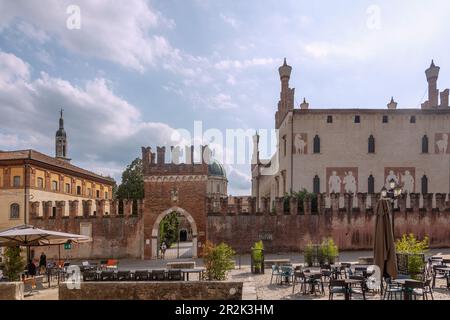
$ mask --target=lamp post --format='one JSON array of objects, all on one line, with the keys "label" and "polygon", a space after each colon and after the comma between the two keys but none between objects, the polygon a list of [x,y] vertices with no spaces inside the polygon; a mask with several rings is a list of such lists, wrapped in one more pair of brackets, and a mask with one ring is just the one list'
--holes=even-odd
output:
[{"label": "lamp post", "polygon": [[381,193],[381,198],[385,200],[389,200],[391,204],[392,212],[392,226],[394,237],[395,239],[395,234],[394,223],[395,219],[394,218],[394,201],[401,197],[403,191],[401,186],[393,179],[391,179],[389,183],[389,190],[385,187],[382,188]]}]

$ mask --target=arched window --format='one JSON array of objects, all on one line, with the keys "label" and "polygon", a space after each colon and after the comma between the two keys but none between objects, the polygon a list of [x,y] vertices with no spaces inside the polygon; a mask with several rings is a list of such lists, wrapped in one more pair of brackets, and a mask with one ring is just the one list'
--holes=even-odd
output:
[{"label": "arched window", "polygon": [[20,208],[19,204],[15,203],[10,205],[10,219],[19,219],[20,215],[19,214]]},{"label": "arched window", "polygon": [[58,191],[58,182],[56,181],[52,181],[52,191]]},{"label": "arched window", "polygon": [[81,195],[81,186],[77,186],[77,195]]},{"label": "arched window", "polygon": [[368,140],[368,153],[375,153],[375,138],[371,135]]},{"label": "arched window", "polygon": [[41,177],[37,178],[37,187],[41,189],[45,188],[44,187],[44,182],[43,178],[39,178]]},{"label": "arched window", "polygon": [[429,140],[427,136],[428,135],[424,135],[422,139],[422,153],[429,153]]},{"label": "arched window", "polygon": [[319,154],[320,152],[320,138],[317,134],[314,138],[313,144],[314,144],[313,146],[313,150],[315,154]]},{"label": "arched window", "polygon": [[375,181],[373,175],[370,175],[368,179],[368,193],[370,194],[374,194],[375,192]]},{"label": "arched window", "polygon": [[320,192],[320,178],[316,175],[313,180],[313,191],[315,194],[319,194]]},{"label": "arched window", "polygon": [[426,175],[424,175],[421,180],[422,194],[427,194],[428,192],[428,179]]}]

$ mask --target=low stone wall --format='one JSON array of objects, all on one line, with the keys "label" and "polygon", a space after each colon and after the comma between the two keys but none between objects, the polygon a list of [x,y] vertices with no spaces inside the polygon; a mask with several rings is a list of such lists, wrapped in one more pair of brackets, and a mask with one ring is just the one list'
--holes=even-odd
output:
[{"label": "low stone wall", "polygon": [[23,300],[24,298],[24,284],[21,282],[0,282],[0,300]]},{"label": "low stone wall", "polygon": [[217,282],[201,281],[199,282],[82,282],[80,289],[69,289],[66,284],[61,284],[59,288],[59,299],[62,300],[242,300],[242,296],[243,282]]}]

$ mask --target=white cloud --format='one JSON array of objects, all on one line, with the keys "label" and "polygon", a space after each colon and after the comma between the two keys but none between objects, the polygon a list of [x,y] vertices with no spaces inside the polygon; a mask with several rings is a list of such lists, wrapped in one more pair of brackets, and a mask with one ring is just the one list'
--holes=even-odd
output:
[{"label": "white cloud", "polygon": [[236,19],[232,17],[226,15],[222,13],[221,12],[220,17],[224,22],[232,27],[232,28],[237,29],[239,25]]},{"label": "white cloud", "polygon": [[0,104],[2,108],[2,117],[0,117],[0,149],[10,149],[33,148],[51,154],[53,153],[53,134],[57,128],[59,107],[65,109],[66,128],[69,140],[69,156],[73,157],[75,162],[89,165],[88,170],[92,167],[104,168],[106,162],[112,170],[102,174],[117,174],[118,170],[139,154],[140,145],[168,145],[177,141],[170,142],[174,129],[163,123],[143,121],[137,108],[115,94],[107,80],[102,78],[86,81],[83,87],[76,86],[68,81],[41,73],[37,79],[31,80],[29,66],[18,57],[0,51]]},{"label": "white cloud", "polygon": [[214,64],[214,67],[218,70],[226,70],[233,69],[240,70],[252,67],[258,66],[262,66],[273,65],[275,62],[275,60],[271,58],[252,58],[254,59],[241,60],[243,61],[237,60],[228,60],[230,59],[220,61]]},{"label": "white cloud", "polygon": [[43,43],[54,37],[67,49],[75,53],[101,59],[105,59],[132,69],[143,71],[149,66],[155,65],[160,58],[171,55],[173,49],[165,38],[157,33],[159,27],[173,28],[176,23],[172,20],[164,18],[162,14],[151,8],[146,0],[118,1],[103,0],[95,1],[86,0],[76,1],[81,11],[81,29],[69,30],[66,26],[66,21],[69,16],[66,12],[66,8],[73,3],[68,0],[47,0],[44,5],[37,6],[34,1],[19,0],[15,1],[1,0],[0,5],[0,29],[9,27],[16,28],[30,39]]}]

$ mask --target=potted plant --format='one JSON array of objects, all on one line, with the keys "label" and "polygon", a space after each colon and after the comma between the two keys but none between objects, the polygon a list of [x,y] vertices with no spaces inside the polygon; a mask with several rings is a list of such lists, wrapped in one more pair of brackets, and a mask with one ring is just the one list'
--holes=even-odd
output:
[{"label": "potted plant", "polygon": [[[423,240],[418,240],[413,234],[405,235],[396,242],[397,260],[405,262],[407,271],[410,276],[414,279],[421,280],[424,270],[426,262],[425,263],[424,255],[428,250],[429,243],[429,239],[426,235]],[[401,263],[399,263],[399,267],[401,267]],[[399,270],[404,272],[406,270]]]},{"label": "potted plant", "polygon": [[262,272],[262,268],[264,268],[263,263],[264,256],[263,252],[264,250],[264,246],[262,241],[259,241],[255,243],[253,248],[252,249],[252,259],[253,263],[254,273],[258,274]]}]

